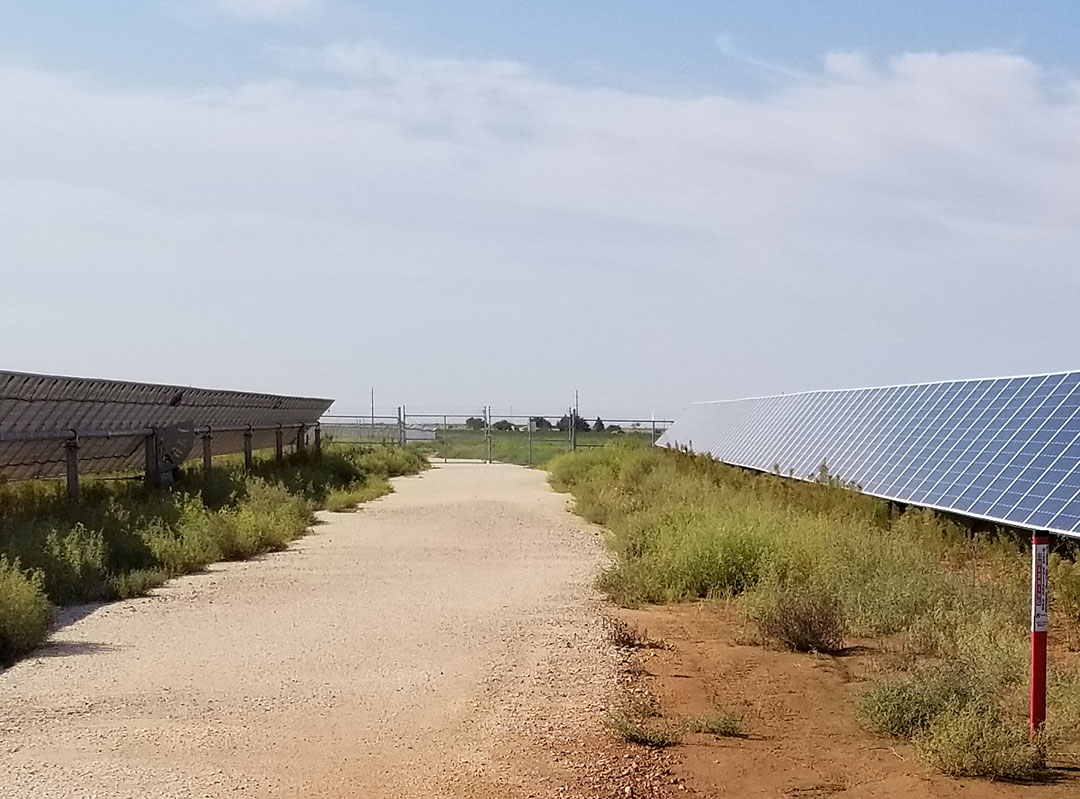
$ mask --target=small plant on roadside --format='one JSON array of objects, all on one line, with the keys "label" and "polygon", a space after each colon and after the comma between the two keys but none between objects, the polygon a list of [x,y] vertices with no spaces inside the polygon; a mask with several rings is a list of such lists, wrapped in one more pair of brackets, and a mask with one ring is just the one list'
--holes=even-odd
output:
[{"label": "small plant on roadside", "polygon": [[608,726],[621,738],[628,742],[652,748],[662,748],[672,746],[679,742],[679,735],[677,730],[670,725],[643,718],[631,710],[620,708],[609,712],[607,719]]},{"label": "small plant on roadside", "polygon": [[161,569],[141,569],[109,577],[107,581],[107,598],[119,600],[143,596],[153,589],[161,586],[173,575]]},{"label": "small plant on roadside", "polygon": [[729,710],[721,708],[715,708],[689,721],[687,727],[689,732],[711,734],[718,737],[746,738],[748,735],[741,717]]},{"label": "small plant on roadside", "polygon": [[616,647],[631,649],[661,649],[666,648],[666,644],[662,641],[650,638],[647,630],[639,630],[635,627],[617,618],[604,615],[603,620],[607,640]]},{"label": "small plant on roadside", "polygon": [[355,511],[359,505],[365,503],[392,492],[392,487],[388,480],[380,476],[339,489],[330,489],[325,501],[326,510],[339,513]]}]

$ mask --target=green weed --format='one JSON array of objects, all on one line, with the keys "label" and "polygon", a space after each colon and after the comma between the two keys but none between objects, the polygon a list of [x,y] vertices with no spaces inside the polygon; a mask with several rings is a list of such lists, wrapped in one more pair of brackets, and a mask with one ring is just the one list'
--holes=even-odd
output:
[{"label": "green weed", "polygon": [[689,721],[687,727],[689,732],[710,734],[719,737],[747,738],[748,734],[741,718],[731,711],[721,708],[715,708]]},{"label": "green weed", "polygon": [[83,481],[79,503],[70,503],[58,481],[42,481],[0,486],[0,646],[0,662],[26,651],[46,635],[39,603],[60,605],[138,596],[175,576],[200,570],[217,560],[247,558],[283,548],[306,531],[312,520],[312,511],[331,502],[360,503],[386,491],[388,477],[416,473],[427,466],[420,452],[379,445],[365,448],[328,446],[321,460],[306,454],[291,455],[282,463],[259,457],[252,472],[244,471],[242,459],[232,456],[216,459],[214,469],[205,474],[200,468],[182,472],[180,481],[172,488],[149,488],[139,480],[94,478]]},{"label": "green weed", "polygon": [[0,666],[8,664],[40,643],[46,637],[52,618],[52,608],[44,592],[42,575],[40,571],[24,571],[17,560],[11,562],[6,556],[0,555]]},{"label": "green weed", "polygon": [[[889,672],[862,695],[861,712],[868,725],[887,735],[914,741],[927,760],[948,773],[1029,779],[1038,765],[1038,752],[1021,744],[1024,716],[1029,556],[1023,541],[1002,531],[977,533],[927,510],[913,509],[902,513],[821,471],[816,481],[799,481],[732,468],[708,457],[624,442],[555,458],[548,465],[552,487],[573,493],[577,513],[606,527],[614,564],[600,576],[599,585],[623,606],[716,597],[734,597],[757,622],[762,638],[802,651],[836,652],[851,637],[894,636],[890,645],[921,665],[912,672]],[[1080,641],[1080,569],[1066,546],[1053,558],[1054,602],[1064,618],[1064,640]],[[1076,739],[1080,715],[1080,674],[1058,665],[1052,672],[1053,700],[1065,723],[1053,727],[1061,737]]]},{"label": "green weed", "polygon": [[619,737],[628,742],[652,748],[664,748],[677,744],[680,738],[678,730],[671,726],[646,717],[631,709],[621,708],[610,711],[607,716],[607,724]]}]

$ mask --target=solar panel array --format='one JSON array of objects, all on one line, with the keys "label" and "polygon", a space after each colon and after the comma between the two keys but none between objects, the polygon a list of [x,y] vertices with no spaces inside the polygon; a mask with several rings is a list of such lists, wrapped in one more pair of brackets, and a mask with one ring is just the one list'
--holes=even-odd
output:
[{"label": "solar panel array", "polygon": [[794,394],[696,404],[659,439],[658,446],[685,446],[731,464],[808,479],[815,477],[824,463],[830,475],[859,485],[864,492],[888,499],[1032,529],[1042,529],[1077,537],[1080,529],[1080,371],[1036,376],[970,380]]},{"label": "solar panel array", "polygon": [[245,427],[253,426],[253,448],[274,447],[277,426],[297,430],[300,425],[313,426],[333,402],[329,400],[105,380],[37,375],[0,371],[0,480],[18,480],[58,476],[65,473],[64,441],[78,433],[80,470],[85,473],[119,471],[140,468],[145,464],[143,444],[150,429],[177,428],[210,430],[213,455],[243,452]]}]

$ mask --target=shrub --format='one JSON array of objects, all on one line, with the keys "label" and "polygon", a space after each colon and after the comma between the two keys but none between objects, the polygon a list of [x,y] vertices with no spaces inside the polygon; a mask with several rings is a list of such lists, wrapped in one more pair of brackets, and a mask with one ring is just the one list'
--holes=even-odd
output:
[{"label": "shrub", "polygon": [[247,495],[237,508],[222,512],[221,519],[223,523],[219,530],[219,539],[223,556],[227,559],[242,559],[281,549],[305,532],[311,519],[311,511],[306,499],[290,494],[282,484],[271,484],[259,478],[252,478],[248,483]]},{"label": "shrub", "polygon": [[1002,721],[995,707],[982,703],[973,703],[958,707],[949,707],[932,721],[926,730],[915,739],[917,750],[928,763],[945,773],[957,777],[977,777],[1014,780],[1036,780],[1045,773],[1045,745],[1042,740],[1030,741],[1027,726],[1020,724],[1011,725]]},{"label": "shrub", "polygon": [[80,522],[66,532],[56,529],[50,530],[45,539],[41,562],[43,569],[45,590],[52,601],[59,605],[78,601],[97,600],[105,596],[106,562],[106,549],[103,535],[100,531],[90,530]]},{"label": "shrub", "polygon": [[839,599],[824,588],[809,584],[775,586],[758,593],[754,600],[753,616],[761,633],[765,638],[779,643],[796,651],[831,653],[842,648],[847,629],[847,622]]},{"label": "shrub", "polygon": [[42,642],[46,638],[52,619],[52,608],[44,592],[41,571],[23,571],[18,561],[9,561],[6,556],[0,555],[0,665],[7,665]]},{"label": "shrub", "polygon": [[952,707],[963,706],[975,700],[975,690],[970,677],[961,669],[947,665],[935,664],[916,669],[913,673],[890,677],[873,685],[863,693],[860,702],[861,714],[873,729],[896,738],[911,739],[925,732],[937,717]]}]

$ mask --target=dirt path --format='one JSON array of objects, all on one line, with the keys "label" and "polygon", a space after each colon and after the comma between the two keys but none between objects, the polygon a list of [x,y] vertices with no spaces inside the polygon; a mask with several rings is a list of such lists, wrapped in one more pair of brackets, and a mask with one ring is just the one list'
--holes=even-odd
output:
[{"label": "dirt path", "polygon": [[565,498],[549,492],[543,474],[516,467],[451,464],[396,483],[397,492],[351,515],[335,515],[292,549],[253,562],[218,565],[207,573],[175,581],[145,598],[74,613],[39,654],[0,674],[0,792],[6,797],[262,797],[551,796],[586,795],[619,756],[595,744],[617,664],[603,640],[589,583],[603,555],[594,535],[565,510]]}]

